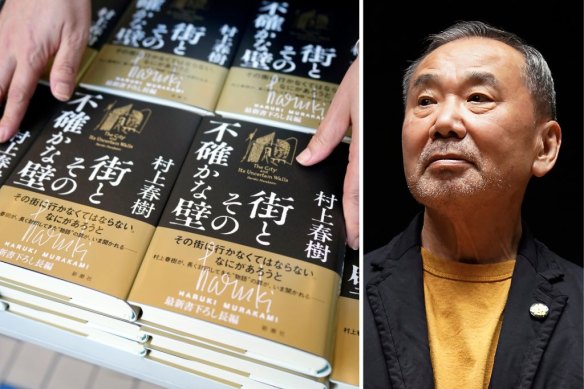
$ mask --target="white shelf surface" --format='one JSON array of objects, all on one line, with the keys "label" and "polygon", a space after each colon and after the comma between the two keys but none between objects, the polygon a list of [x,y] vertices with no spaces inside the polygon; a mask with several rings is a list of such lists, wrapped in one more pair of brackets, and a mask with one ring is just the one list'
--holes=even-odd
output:
[{"label": "white shelf surface", "polygon": [[112,370],[169,389],[201,388],[208,389],[224,389],[229,387],[206,378],[205,378],[123,351],[45,324],[11,314],[0,310],[0,334],[16,339],[34,344],[74,358]]}]

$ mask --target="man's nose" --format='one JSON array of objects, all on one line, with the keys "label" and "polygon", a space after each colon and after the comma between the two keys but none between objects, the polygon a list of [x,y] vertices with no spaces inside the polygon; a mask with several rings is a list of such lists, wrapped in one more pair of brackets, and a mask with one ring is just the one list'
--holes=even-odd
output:
[{"label": "man's nose", "polygon": [[434,139],[439,138],[451,138],[449,137],[463,138],[466,133],[466,129],[464,123],[462,114],[464,109],[464,104],[454,97],[449,97],[439,102],[436,108],[434,122],[430,129],[430,138]]}]

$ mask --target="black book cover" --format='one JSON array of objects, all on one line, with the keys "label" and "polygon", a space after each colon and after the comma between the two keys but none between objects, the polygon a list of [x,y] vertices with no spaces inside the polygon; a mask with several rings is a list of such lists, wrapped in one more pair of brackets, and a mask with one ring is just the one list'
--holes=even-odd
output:
[{"label": "black book cover", "polygon": [[[48,86],[38,83],[36,89],[30,101],[25,115],[21,123],[19,131],[5,143],[0,144],[0,187],[4,182],[36,138],[48,120],[59,102],[53,96]],[[3,114],[3,107],[0,105],[0,118]]]},{"label": "black book cover", "polygon": [[203,114],[209,114],[214,108],[241,35],[241,31],[247,19],[251,3],[232,0],[193,1],[189,0],[170,0],[166,1],[133,1],[109,38],[100,50],[98,56],[81,81],[83,86],[94,89],[107,90],[120,94],[131,94],[140,99],[158,100],[162,103],[179,104]]},{"label": "black book cover", "polygon": [[0,228],[3,232],[3,248],[0,252],[0,260],[5,262],[49,275],[125,299],[200,120],[200,116],[190,112],[107,94],[78,89],[70,101],[61,104],[0,190]]},{"label": "black book cover", "polygon": [[[204,118],[200,126],[152,240],[128,300],[142,308],[145,321],[186,333],[198,333],[195,324],[180,326],[181,320],[157,319],[149,315],[147,306],[227,327],[320,356],[330,363],[335,324],[334,319],[345,250],[345,236],[342,209],[342,189],[349,144],[341,143],[326,160],[311,167],[303,167],[295,161],[296,155],[306,147],[310,138],[308,134],[254,123],[217,118]],[[267,350],[260,347],[251,353],[257,357]],[[283,354],[265,359],[275,364]],[[229,342],[232,347],[248,348],[222,339],[217,340]],[[326,374],[326,368],[318,374]]]},{"label": "black book cover", "polygon": [[227,117],[244,117],[248,120],[306,131],[315,130],[324,116],[342,78],[357,54],[356,44],[359,36],[359,1],[352,1],[341,6],[337,2],[296,0],[285,2],[259,2],[242,38],[216,109],[217,113]]}]

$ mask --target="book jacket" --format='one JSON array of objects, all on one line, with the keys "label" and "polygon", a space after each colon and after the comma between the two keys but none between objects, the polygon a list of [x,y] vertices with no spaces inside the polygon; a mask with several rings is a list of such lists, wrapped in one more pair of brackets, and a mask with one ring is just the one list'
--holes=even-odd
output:
[{"label": "book jacket", "polygon": [[[50,114],[59,102],[53,97],[49,87],[42,84],[37,84],[35,91],[30,101],[25,115],[20,125],[19,131],[8,140],[7,142],[0,144],[0,186],[3,185],[7,178],[33,142],[44,126],[46,122],[50,119]],[[3,114],[3,107],[0,105],[0,118]]]},{"label": "book jacket", "polygon": [[359,36],[359,1],[352,1],[341,4],[333,1],[294,0],[283,2],[259,2],[243,36],[215,111],[222,116],[240,118],[307,131],[316,129],[323,118],[342,78],[357,54],[355,46]]},{"label": "book jacket", "polygon": [[341,285],[341,293],[338,302],[336,334],[332,373],[330,377],[331,382],[355,387],[359,387],[360,342],[359,297],[360,274],[359,269],[359,251],[347,248]]},{"label": "book jacket", "polygon": [[180,0],[133,1],[108,41],[102,48],[81,82],[83,86],[100,89],[110,89],[119,93],[129,93],[184,105],[204,111],[199,113],[211,112],[215,106],[240,37],[243,26],[248,16],[249,3],[235,0],[212,0],[206,1]]},{"label": "book jacket", "polygon": [[126,298],[134,278],[200,119],[196,114],[172,108],[90,91],[78,89],[71,100],[58,106],[45,127],[0,190],[0,230],[2,234],[0,245],[0,261],[38,272],[122,299]]},{"label": "book jacket", "polygon": [[[342,208],[342,189],[349,144],[341,143],[326,160],[312,167],[302,167],[294,158],[308,143],[310,136],[305,133],[246,122],[205,116],[197,133],[130,293],[129,301],[139,306],[147,305],[237,330],[325,357],[330,363],[334,336],[334,322],[345,248],[345,235]],[[172,329],[174,323],[156,323]],[[181,330],[192,332],[194,327]]]}]

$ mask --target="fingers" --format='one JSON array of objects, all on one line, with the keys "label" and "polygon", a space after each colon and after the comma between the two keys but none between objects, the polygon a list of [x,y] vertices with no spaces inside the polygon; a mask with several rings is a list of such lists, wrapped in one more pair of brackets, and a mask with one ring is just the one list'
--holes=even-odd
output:
[{"label": "fingers", "polygon": [[0,14],[0,52],[3,58],[0,62],[0,99],[5,102],[4,109],[0,122],[0,143],[7,141],[17,132],[31,97],[34,91],[40,70],[38,62],[43,60],[45,52],[44,46],[38,45],[33,32],[36,25],[27,24],[22,18],[29,14],[31,2],[22,0],[6,2]]},{"label": "fingers", "polygon": [[[21,122],[37,84],[38,76],[39,71],[25,66],[18,66],[14,72],[7,94],[5,107],[3,115],[0,121],[0,143],[7,142],[18,130]],[[0,80],[5,85],[5,80]]]},{"label": "fingers", "polygon": [[350,124],[350,104],[348,100],[348,96],[342,94],[343,90],[339,87],[336,94],[331,103],[325,117],[307,146],[297,157],[297,161],[301,164],[307,166],[312,165],[321,161],[328,156],[345,135]]},{"label": "fingers", "polygon": [[[15,62],[13,58],[10,57],[3,60],[0,67],[0,104],[6,100],[11,80],[14,73],[15,67]],[[15,132],[12,126],[5,124],[3,119],[0,119],[0,143],[7,141]],[[3,43],[2,41],[2,47],[5,47]],[[2,112],[0,109],[0,113]]]},{"label": "fingers", "polygon": [[87,43],[87,35],[79,31],[76,35],[64,37],[57,52],[51,69],[50,80],[51,90],[56,99],[64,101],[68,100],[71,96],[76,85],[76,79],[81,60]]},{"label": "fingers", "polygon": [[360,234],[359,230],[360,220],[359,204],[360,198],[360,149],[361,145],[360,138],[359,105],[352,105],[352,115],[354,122],[351,143],[349,149],[349,155],[347,169],[345,177],[343,192],[343,206],[347,237],[347,244],[353,249],[357,250],[359,247],[359,238]]},{"label": "fingers", "polygon": [[336,146],[342,140],[346,133],[349,125],[350,119],[349,113],[331,104],[331,109],[335,111],[328,116],[323,121],[305,149],[297,156],[297,161],[301,164],[307,166],[312,165],[321,161],[329,155]]},{"label": "fingers", "polygon": [[[0,88],[2,91],[2,97],[5,101],[4,111],[0,123],[0,143],[7,142],[19,129],[20,124],[26,112],[30,100],[35,90],[43,64],[46,63],[47,54],[42,45],[37,45],[33,38],[24,44],[18,40],[7,43],[7,41],[2,41],[3,47],[9,47],[8,51],[12,53],[6,65],[2,67],[0,78]],[[18,48],[19,52],[15,51],[14,47]]]},{"label": "fingers", "polygon": [[74,47],[68,44],[64,44],[59,48],[51,69],[51,91],[56,98],[62,101],[69,100],[75,88],[77,73],[83,52],[84,48],[82,47]]},{"label": "fingers", "polygon": [[66,100],[70,97],[75,86],[76,76],[88,37],[89,31],[91,2],[87,0],[70,1],[66,0],[55,0],[45,2],[37,0],[15,0],[6,2],[0,14],[0,52],[2,56],[0,63],[0,99],[6,100],[4,112],[0,122],[0,142],[6,141],[17,131],[36,86],[41,72],[51,57],[56,54],[51,73],[51,89],[57,99]]},{"label": "fingers", "polygon": [[343,191],[343,207],[347,239],[347,245],[353,249],[359,249],[359,227],[360,223],[359,200],[360,196],[359,189],[359,150],[360,146],[359,137],[359,103],[359,57],[352,64],[346,73],[331,103],[324,119],[307,146],[296,158],[300,164],[307,166],[320,162],[330,154],[347,133],[348,128],[352,125],[351,142],[349,156]]},{"label": "fingers", "polygon": [[345,177],[343,192],[343,206],[347,239],[347,243],[352,249],[357,250],[359,247],[359,214],[359,201],[360,197],[359,190],[359,168],[358,157],[350,159]]},{"label": "fingers", "polygon": [[308,145],[297,157],[297,161],[303,165],[311,165],[319,162],[326,158],[343,138],[346,134],[347,130],[350,125],[356,126],[358,119],[354,107],[358,106],[359,98],[359,62],[357,58],[349,68],[339,86],[324,118]]}]

